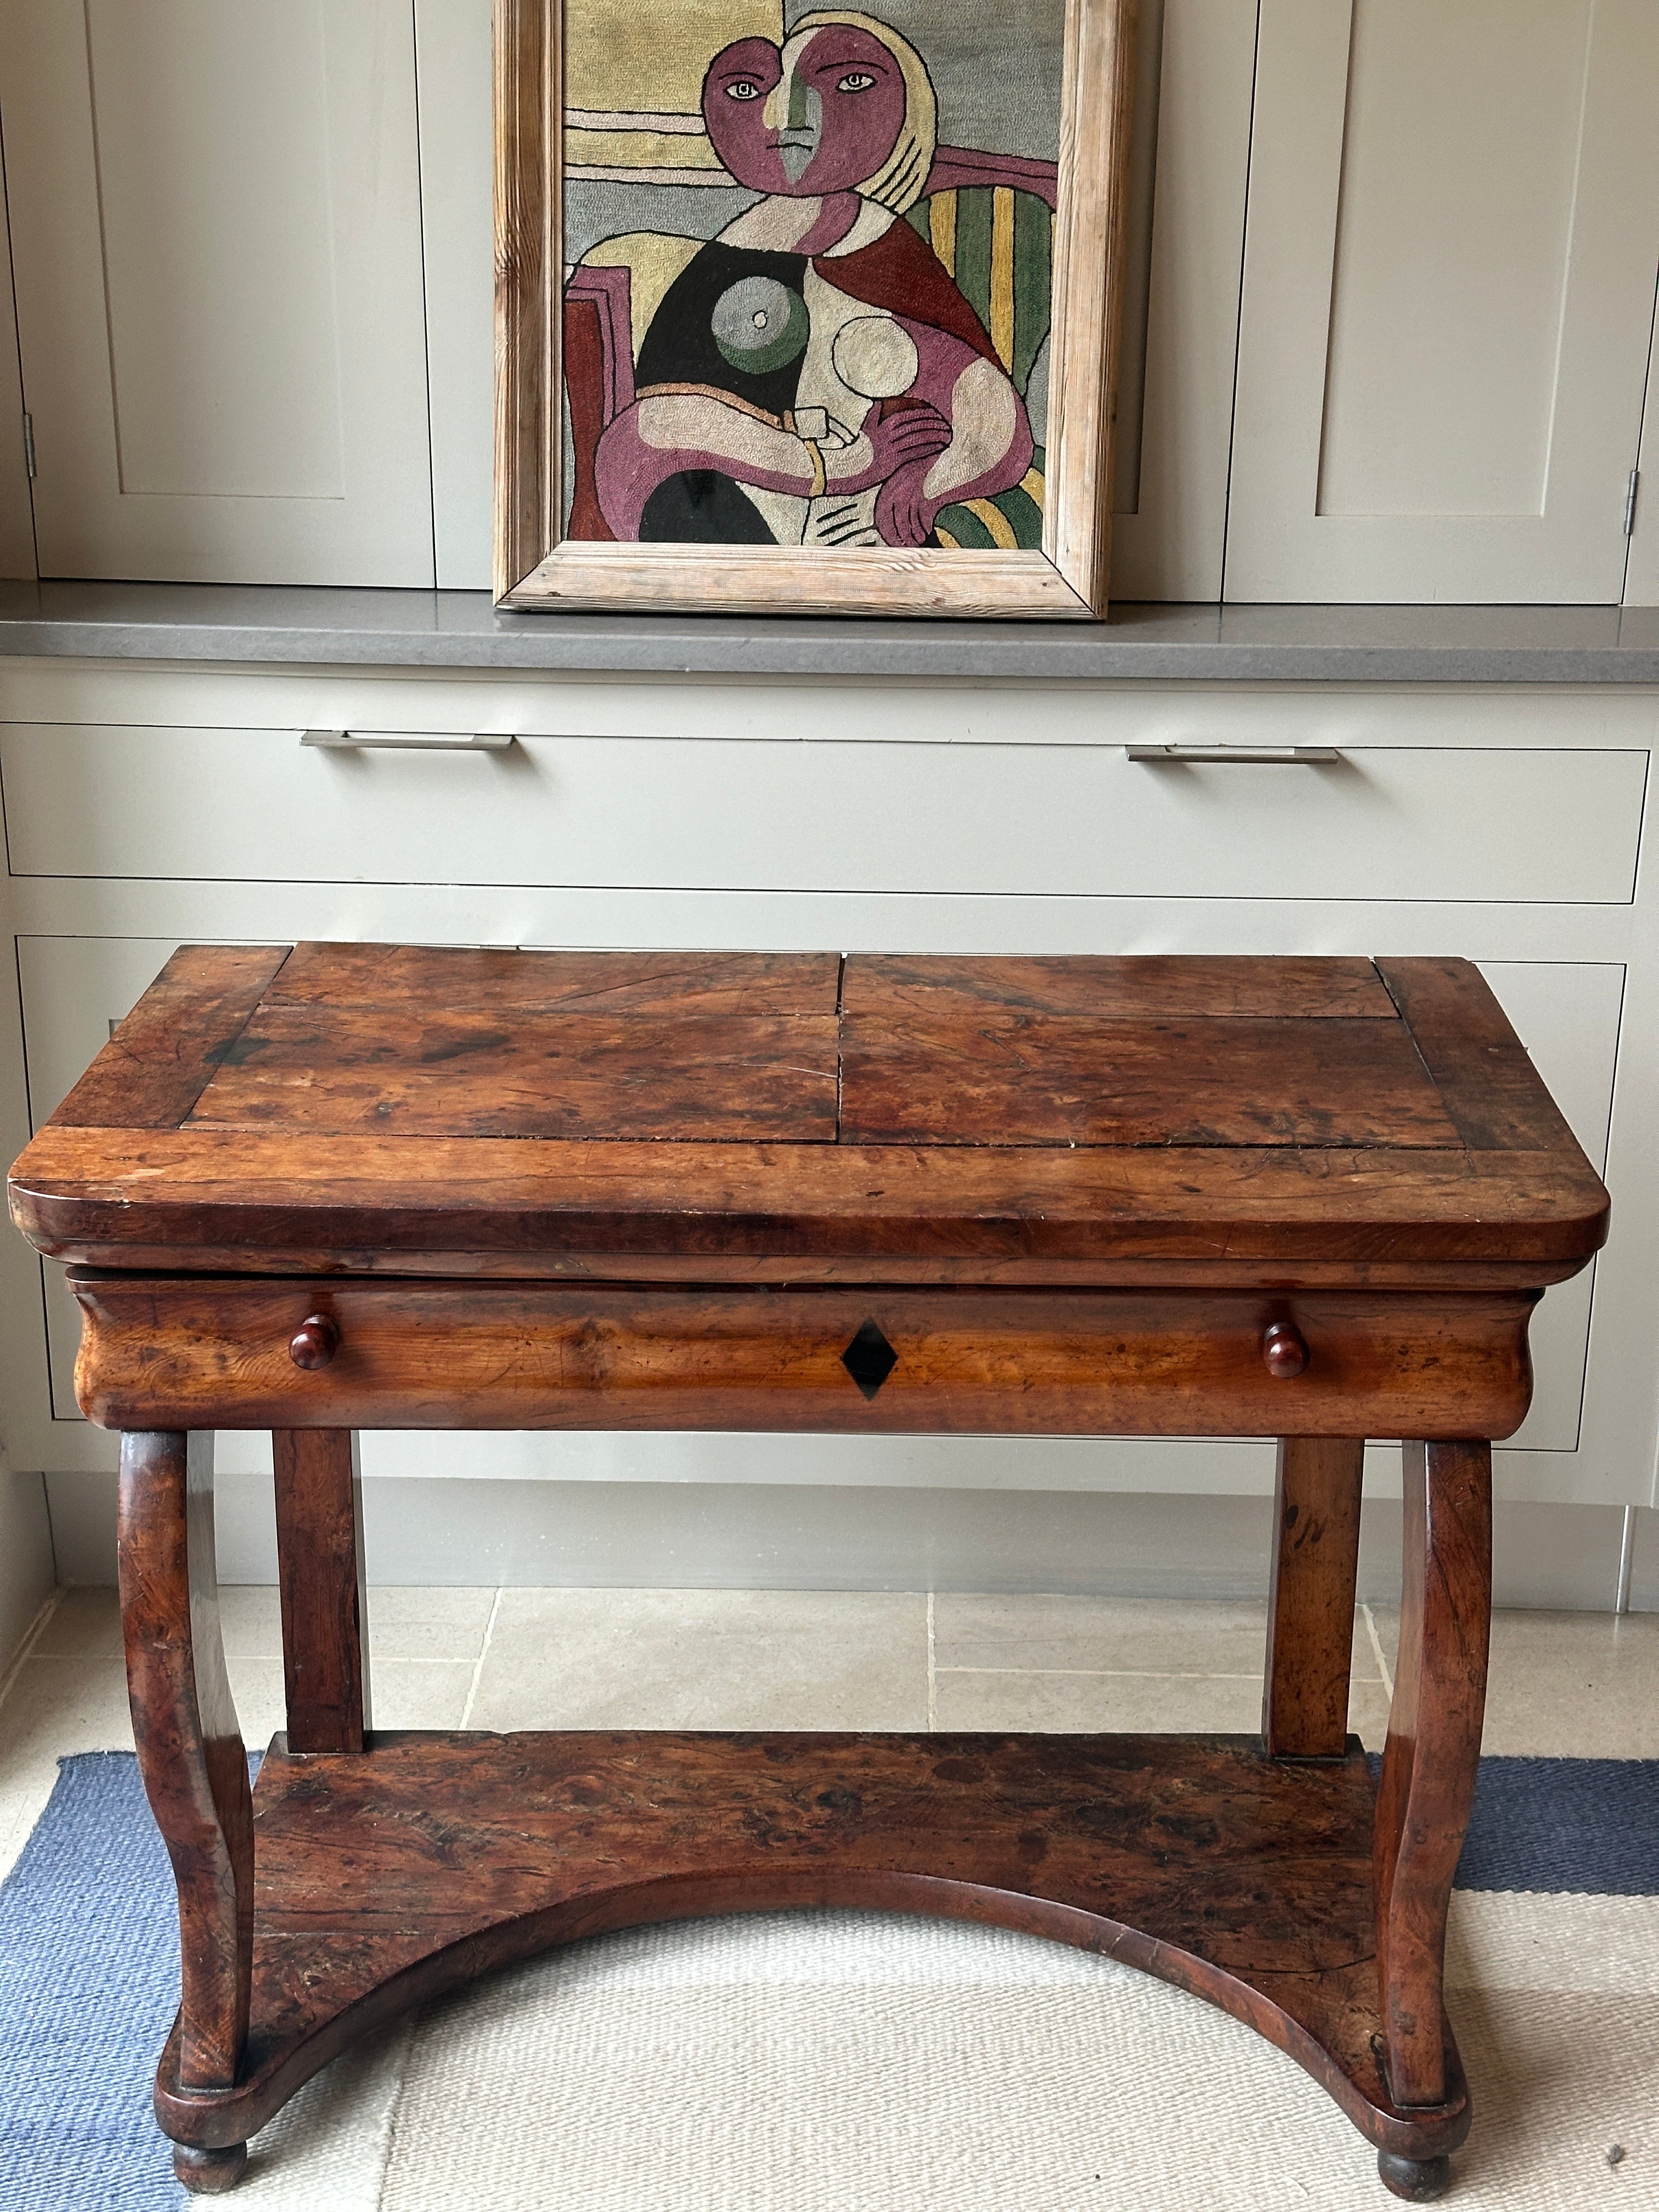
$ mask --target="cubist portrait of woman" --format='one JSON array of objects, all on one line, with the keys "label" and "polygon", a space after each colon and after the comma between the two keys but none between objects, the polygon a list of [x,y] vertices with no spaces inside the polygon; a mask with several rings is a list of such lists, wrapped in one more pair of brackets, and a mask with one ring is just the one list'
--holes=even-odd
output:
[{"label": "cubist portrait of woman", "polygon": [[797,17],[783,36],[738,35],[706,61],[697,116],[585,110],[580,126],[654,124],[657,143],[684,149],[696,130],[704,167],[673,173],[667,196],[683,218],[702,191],[701,223],[738,209],[704,237],[665,228],[616,234],[589,248],[571,274],[565,319],[567,403],[574,465],[568,473],[568,535],[629,541],[849,548],[1034,544],[1041,536],[1042,477],[1033,374],[1048,330],[1052,167],[941,146],[936,85],[917,43],[872,14],[817,9]]}]

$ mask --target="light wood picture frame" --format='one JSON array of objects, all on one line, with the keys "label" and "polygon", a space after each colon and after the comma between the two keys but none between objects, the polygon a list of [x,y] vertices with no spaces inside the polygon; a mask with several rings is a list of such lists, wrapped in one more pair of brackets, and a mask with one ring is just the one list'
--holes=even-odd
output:
[{"label": "light wood picture frame", "polygon": [[[617,147],[651,146],[658,161],[683,159],[682,146],[706,166],[720,162],[709,141],[728,111],[715,108],[715,45],[725,46],[720,57],[759,52],[758,82],[736,82],[730,96],[744,104],[767,100],[767,160],[778,159],[780,101],[795,101],[786,121],[802,122],[804,96],[794,87],[807,66],[791,56],[814,36],[811,23],[832,25],[836,36],[866,40],[848,51],[855,57],[891,49],[910,87],[898,144],[882,176],[892,172],[904,149],[913,107],[917,55],[895,29],[912,24],[928,0],[868,0],[867,9],[807,9],[793,1],[777,0],[629,0],[639,19],[672,19],[678,8],[690,10],[687,40],[710,26],[743,28],[770,10],[799,27],[769,40],[751,36],[743,46],[708,40],[709,69],[702,95],[711,122],[685,112],[685,93],[678,94],[678,112],[660,113],[611,100],[588,105],[594,88],[628,90],[631,82],[614,55],[583,55],[579,38],[592,34],[592,10],[618,5],[618,0],[495,0],[495,180],[496,310],[495,574],[496,603],[512,610],[869,614],[1005,618],[1102,618],[1106,612],[1111,526],[1111,459],[1125,231],[1128,136],[1133,104],[1135,0],[1049,0],[1054,21],[1063,17],[1063,50],[1054,60],[1059,75],[1058,161],[1046,164],[981,154],[921,137],[923,190],[889,191],[888,207],[916,205],[909,230],[939,251],[939,216],[933,211],[935,199],[949,200],[948,222],[969,194],[992,210],[1006,257],[1015,217],[1008,211],[1040,190],[1053,211],[1048,284],[1044,296],[1046,394],[1040,470],[995,503],[979,497],[964,501],[987,526],[970,538],[959,521],[956,538],[920,503],[901,530],[928,532],[927,543],[886,542],[878,532],[896,526],[881,520],[874,507],[880,487],[870,489],[862,542],[689,542],[658,534],[643,542],[609,529],[617,499],[604,516],[591,488],[595,450],[584,398],[580,431],[564,385],[567,329],[582,337],[609,315],[613,331],[621,299],[623,411],[635,418],[646,398],[693,393],[692,406],[735,404],[702,384],[646,380],[636,400],[632,355],[639,350],[639,293],[629,320],[627,268],[567,266],[566,185],[568,169],[584,178],[616,179],[637,173],[594,165],[594,153],[615,159]],[[835,504],[823,499],[825,464],[817,440],[826,418],[832,426],[825,441],[838,458],[860,433],[818,408],[774,416],[739,399],[735,404],[764,422],[766,438],[788,437],[790,453],[805,454],[801,468],[817,471],[811,486],[794,491],[791,513],[812,516]],[[734,343],[750,346],[748,307],[761,302],[751,320],[764,336],[769,298],[786,296],[775,283],[770,293],[740,294],[744,328]],[[1009,340],[989,312],[977,318],[981,338],[988,329],[1006,375],[1013,375]],[[878,62],[834,81],[840,90],[862,91],[883,71]],[[1020,538],[1000,514],[1029,489],[1036,493],[1033,510],[1023,509]],[[946,282],[957,302],[941,320],[975,315],[957,290],[955,262],[945,258]],[[864,199],[858,204],[897,236],[903,224]],[[617,400],[614,354],[594,384]],[[933,435],[958,439],[950,417],[933,415]],[[821,146],[827,134],[822,104],[809,112]],[[895,402],[872,399],[866,423],[888,415]],[[759,131],[761,106],[746,107],[742,127]],[[692,184],[702,181],[689,171],[663,169],[664,177]],[[717,480],[707,471],[680,482],[708,485]],[[739,287],[732,286],[715,306],[727,310]],[[1046,173],[1028,194],[1021,188],[1040,169]],[[726,361],[733,358],[715,324],[717,341]],[[590,489],[571,489],[585,469]],[[699,260],[696,241],[675,240]],[[867,372],[862,383],[851,379],[855,393],[870,388]],[[730,189],[735,181],[721,169],[717,182]],[[647,68],[656,66],[659,48],[651,47]],[[566,15],[586,10],[571,31]],[[684,140],[664,139],[664,131],[687,133]],[[963,514],[959,505],[946,510],[946,520]],[[866,483],[878,463],[865,460]],[[913,258],[917,249],[906,236],[902,246]],[[617,421],[614,411],[604,416],[605,430]],[[617,436],[634,437],[631,421]],[[897,409],[917,403],[902,396]],[[932,493],[937,471],[926,478]]]}]

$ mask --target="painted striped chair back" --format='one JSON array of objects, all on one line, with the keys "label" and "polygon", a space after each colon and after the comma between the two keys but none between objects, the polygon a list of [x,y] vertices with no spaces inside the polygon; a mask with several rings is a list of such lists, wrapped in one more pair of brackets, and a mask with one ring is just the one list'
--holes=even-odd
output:
[{"label": "painted striped chair back", "polygon": [[[962,185],[932,192],[908,211],[906,219],[927,242],[980,318],[1007,374],[1023,398],[1050,326],[1053,217],[1049,207],[1039,195],[1009,185]],[[954,548],[1034,548],[1041,546],[1044,455],[1040,445],[1023,483],[995,496],[957,504],[941,512],[935,526],[941,544]]]}]

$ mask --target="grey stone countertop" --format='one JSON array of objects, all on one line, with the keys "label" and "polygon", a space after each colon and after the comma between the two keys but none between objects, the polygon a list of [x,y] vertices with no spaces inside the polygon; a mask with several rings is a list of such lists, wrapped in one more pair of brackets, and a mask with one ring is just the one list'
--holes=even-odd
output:
[{"label": "grey stone countertop", "polygon": [[0,582],[0,653],[14,656],[604,674],[1122,682],[1174,681],[1659,685],[1659,607],[1260,605],[1122,604],[1103,624],[684,616],[496,613],[485,592],[161,584]]}]

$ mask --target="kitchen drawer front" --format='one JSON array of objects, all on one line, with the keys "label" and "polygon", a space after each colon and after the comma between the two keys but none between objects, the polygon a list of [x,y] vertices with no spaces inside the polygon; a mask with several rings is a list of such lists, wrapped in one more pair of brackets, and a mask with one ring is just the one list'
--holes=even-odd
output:
[{"label": "kitchen drawer front", "polygon": [[[106,1428],[268,1427],[787,1431],[861,1434],[1508,1436],[1521,1422],[1531,1386],[1525,1335],[1533,1300],[1524,1294],[1164,1293],[884,1290],[680,1290],[528,1284],[128,1277],[75,1273],[70,1279],[87,1320],[75,1379],[83,1412]],[[1293,1376],[1271,1372],[1265,1348],[1275,1327],[1299,1334],[1305,1366]],[[317,1364],[296,1364],[301,1330]]]},{"label": "kitchen drawer front", "polygon": [[339,750],[301,745],[299,730],[9,723],[0,732],[10,869],[20,876],[1073,896],[1615,902],[1632,897],[1648,755],[1644,750],[1352,744],[1330,762],[1134,760],[1124,744],[526,735],[503,751]]},{"label": "kitchen drawer front", "polygon": [[[24,937],[17,941],[32,1117],[36,1127],[47,1117],[176,948],[173,939]],[[1605,1168],[1625,971],[1612,963],[1483,963],[1484,972],[1598,1172]],[[1516,1447],[1571,1453],[1577,1445],[1595,1273],[1592,1267],[1548,1291],[1531,1322],[1530,1340],[1534,1382],[1533,1407],[1513,1440]],[[46,1264],[45,1279],[52,1406],[58,1419],[76,1419],[73,1370],[81,1319],[59,1266]]]}]

